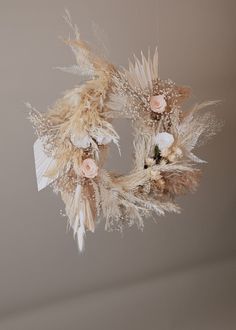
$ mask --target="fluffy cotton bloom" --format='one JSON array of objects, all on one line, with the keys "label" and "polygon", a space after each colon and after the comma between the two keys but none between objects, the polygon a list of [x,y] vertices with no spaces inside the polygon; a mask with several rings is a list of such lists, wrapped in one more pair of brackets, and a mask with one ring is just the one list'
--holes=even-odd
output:
[{"label": "fluffy cotton bloom", "polygon": [[98,136],[97,135],[96,140],[99,145],[104,145],[110,143],[112,140],[113,139],[109,136]]},{"label": "fluffy cotton bloom", "polygon": [[152,96],[150,100],[150,106],[152,111],[158,113],[163,113],[165,110],[167,104],[165,99],[164,96],[165,95],[154,95],[156,96]]},{"label": "fluffy cotton bloom", "polygon": [[161,175],[159,171],[157,170],[151,170],[150,173],[152,179],[155,180],[161,179]]},{"label": "fluffy cotton bloom", "polygon": [[155,160],[152,158],[147,158],[145,162],[146,165],[149,166],[153,166],[155,164]]},{"label": "fluffy cotton bloom", "polygon": [[175,149],[170,153],[172,154],[168,155],[168,160],[171,162],[175,161],[179,159],[183,156],[183,154],[182,150],[178,147],[177,148],[173,148]]},{"label": "fluffy cotton bloom", "polygon": [[96,164],[93,159],[89,158],[86,158],[82,163],[81,168],[81,172],[84,177],[89,178],[95,178],[93,177],[97,176],[98,170],[98,168]]},{"label": "fluffy cotton bloom", "polygon": [[90,136],[86,134],[86,135],[79,136],[79,135],[72,134],[70,138],[71,138],[71,142],[74,143],[72,144],[78,148],[88,148],[90,146],[91,140]]},{"label": "fluffy cotton bloom", "polygon": [[158,147],[161,152],[166,150],[171,147],[174,142],[174,138],[172,134],[165,132],[161,132],[163,133],[158,133],[154,138],[154,142]]}]

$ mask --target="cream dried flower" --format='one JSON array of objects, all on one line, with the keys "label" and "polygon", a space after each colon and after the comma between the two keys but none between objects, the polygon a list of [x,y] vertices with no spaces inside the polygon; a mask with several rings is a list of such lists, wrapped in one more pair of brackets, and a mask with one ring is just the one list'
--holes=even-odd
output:
[{"label": "cream dried flower", "polygon": [[161,175],[159,170],[152,170],[151,169],[150,174],[152,180],[156,180],[161,179]]},{"label": "cream dried flower", "polygon": [[145,163],[147,166],[151,166],[155,165],[156,161],[155,163],[155,159],[151,158],[147,158],[145,162]]},{"label": "cream dried flower", "polygon": [[163,133],[158,133],[154,138],[154,142],[158,147],[161,152],[161,153],[166,151],[167,150],[173,145],[174,141],[174,136],[172,134],[165,132],[161,132]]},{"label": "cream dried flower", "polygon": [[86,134],[81,136],[73,134],[72,134],[70,138],[73,145],[77,147],[78,148],[86,148],[90,147],[91,142],[92,140],[90,136]]},{"label": "cream dried flower", "polygon": [[172,162],[177,160],[181,158],[182,158],[183,154],[182,150],[178,147],[177,148],[173,148],[175,149],[169,154],[167,158],[168,158],[169,161]]},{"label": "cream dried flower", "polygon": [[98,136],[97,135],[96,140],[99,145],[104,145],[110,143],[112,140],[113,139],[109,136]]}]

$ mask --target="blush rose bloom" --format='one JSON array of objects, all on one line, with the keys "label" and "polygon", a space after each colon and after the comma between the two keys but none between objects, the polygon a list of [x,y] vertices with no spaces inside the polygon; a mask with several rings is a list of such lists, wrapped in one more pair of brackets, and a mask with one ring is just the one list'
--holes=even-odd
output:
[{"label": "blush rose bloom", "polygon": [[81,168],[81,172],[84,177],[88,178],[92,178],[96,177],[98,172],[98,168],[96,164],[93,159],[89,158],[86,158],[82,163]]},{"label": "blush rose bloom", "polygon": [[150,100],[150,106],[152,111],[156,113],[163,113],[165,110],[167,104],[165,99],[163,95],[154,95],[156,96],[152,96]]}]

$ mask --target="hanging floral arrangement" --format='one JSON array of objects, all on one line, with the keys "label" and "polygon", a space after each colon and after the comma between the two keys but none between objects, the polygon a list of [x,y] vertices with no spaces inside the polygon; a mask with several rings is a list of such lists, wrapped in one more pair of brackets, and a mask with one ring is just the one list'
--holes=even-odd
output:
[{"label": "hanging floral arrangement", "polygon": [[[211,111],[204,111],[203,108],[213,105],[217,102],[208,102],[197,104],[187,111],[182,110],[183,103],[189,97],[190,91],[188,87],[178,86],[171,80],[161,80],[158,71],[158,54],[156,49],[152,58],[149,52],[146,58],[141,52],[141,60],[134,56],[134,61],[129,63],[129,69],[120,69],[94,53],[86,42],[81,39],[76,26],[72,25],[68,13],[67,18],[75,33],[74,39],[65,40],[76,56],[76,65],[62,70],[76,74],[83,78],[83,83],[68,91],[46,113],[39,112],[29,104],[30,112],[29,116],[38,137],[34,145],[34,151],[38,191],[50,185],[56,193],[60,194],[65,204],[65,212],[69,223],[78,241],[79,249],[82,250],[86,231],[94,232],[99,218],[105,221],[105,229],[122,231],[126,227],[137,225],[141,230],[144,225],[144,219],[153,215],[162,215],[166,212],[180,212],[175,202],[175,197],[195,190],[202,172],[196,165],[204,162],[195,155],[194,150],[197,146],[216,133],[220,125]],[[125,118],[132,122],[134,133],[134,168],[127,176],[104,170],[104,163],[111,142],[119,148],[119,137],[112,124],[112,118]]]}]

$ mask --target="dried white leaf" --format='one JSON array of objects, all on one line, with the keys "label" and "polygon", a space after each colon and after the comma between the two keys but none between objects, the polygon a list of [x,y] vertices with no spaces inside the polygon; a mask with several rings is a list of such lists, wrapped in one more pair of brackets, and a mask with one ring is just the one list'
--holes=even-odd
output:
[{"label": "dried white leaf", "polygon": [[49,178],[45,176],[46,171],[48,171],[51,167],[55,165],[55,160],[47,155],[44,150],[43,143],[41,139],[37,139],[35,143],[34,144],[34,151],[35,165],[37,182],[38,190],[39,191],[43,189],[53,182],[56,178]]}]

